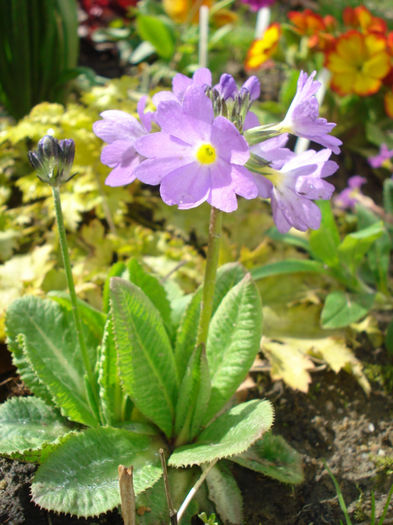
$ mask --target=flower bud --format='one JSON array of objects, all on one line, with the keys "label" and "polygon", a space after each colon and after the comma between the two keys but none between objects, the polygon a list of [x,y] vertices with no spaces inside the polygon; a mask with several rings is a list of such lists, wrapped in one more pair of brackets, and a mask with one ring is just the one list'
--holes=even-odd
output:
[{"label": "flower bud", "polygon": [[71,179],[76,174],[70,174],[75,154],[75,145],[73,139],[58,140],[51,136],[46,135],[39,141],[37,150],[28,152],[28,157],[33,167],[37,172],[37,175],[40,180],[53,186],[60,186]]}]

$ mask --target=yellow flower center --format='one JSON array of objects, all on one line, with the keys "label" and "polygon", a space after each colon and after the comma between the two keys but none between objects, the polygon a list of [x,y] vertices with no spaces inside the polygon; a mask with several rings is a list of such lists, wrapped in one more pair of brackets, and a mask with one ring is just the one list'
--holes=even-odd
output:
[{"label": "yellow flower center", "polygon": [[214,147],[210,144],[206,143],[199,146],[196,152],[196,157],[200,164],[212,164],[216,159],[216,151]]}]

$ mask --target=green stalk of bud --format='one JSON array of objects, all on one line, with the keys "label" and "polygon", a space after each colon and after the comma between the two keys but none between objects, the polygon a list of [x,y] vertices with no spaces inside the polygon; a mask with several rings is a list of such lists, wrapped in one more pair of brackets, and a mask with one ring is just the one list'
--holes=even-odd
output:
[{"label": "green stalk of bud", "polygon": [[99,401],[94,366],[90,361],[83,332],[82,321],[80,316],[70,260],[61,204],[60,191],[61,185],[70,180],[75,174],[71,174],[71,171],[75,153],[75,145],[73,139],[58,140],[51,136],[47,135],[40,140],[36,151],[28,153],[29,160],[35,169],[40,180],[51,185],[54,200],[59,239],[69,293],[72,307],[72,313],[82,359],[86,374],[88,398],[93,412],[99,421]]}]

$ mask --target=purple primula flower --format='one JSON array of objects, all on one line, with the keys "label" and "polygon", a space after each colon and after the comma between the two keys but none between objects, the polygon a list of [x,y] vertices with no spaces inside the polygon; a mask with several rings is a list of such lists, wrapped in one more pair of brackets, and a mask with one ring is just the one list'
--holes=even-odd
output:
[{"label": "purple primula flower", "polygon": [[327,122],[327,119],[318,117],[319,109],[319,104],[315,96],[315,94],[321,86],[320,82],[314,81],[315,71],[309,76],[303,70],[300,74],[297,85],[297,90],[294,98],[283,121],[272,128],[278,129],[282,132],[288,132],[315,142],[331,150],[337,154],[340,152],[339,146],[343,143],[341,140],[329,134],[336,124]]},{"label": "purple primula flower", "polygon": [[253,11],[257,11],[263,7],[267,7],[271,5],[276,1],[274,0],[241,0],[242,2],[243,3],[249,5],[250,9]]},{"label": "purple primula flower", "polygon": [[117,110],[113,110],[105,111],[101,113],[102,120],[98,121],[93,124],[93,130],[96,135],[109,144],[103,148],[101,155],[101,162],[109,167],[113,168],[105,182],[108,186],[119,186],[129,184],[135,180],[134,169],[138,166],[142,159],[135,149],[134,146],[136,139],[148,134],[155,114],[151,112],[145,113],[146,97],[142,97],[138,103],[137,108],[138,113],[141,123],[134,117],[123,111]]},{"label": "purple primula flower", "polygon": [[354,175],[348,179],[348,187],[338,194],[335,200],[337,205],[343,208],[352,208],[356,205],[358,201],[357,196],[363,195],[360,189],[362,185],[366,183],[367,179],[358,175]]},{"label": "purple primula flower", "polygon": [[380,149],[379,153],[375,156],[370,157],[369,156],[368,161],[371,166],[371,167],[376,168],[382,167],[385,165],[390,168],[391,164],[390,160],[393,156],[393,150],[388,150],[387,145],[383,143],[380,148]]},{"label": "purple primula flower", "polygon": [[324,178],[331,175],[337,170],[338,166],[335,162],[328,160],[331,154],[331,150],[325,149],[318,152],[309,150],[297,155],[289,150],[283,153],[282,144],[278,143],[278,148],[265,148],[263,152],[265,159],[271,161],[271,165],[261,169],[262,175],[254,175],[259,189],[259,195],[263,198],[270,197],[275,224],[280,232],[285,233],[292,227],[305,232],[308,228],[318,229],[320,225],[321,215],[319,207],[312,201],[318,199],[329,199],[334,191],[334,186],[325,181]]},{"label": "purple primula flower", "polygon": [[169,205],[177,205],[181,209],[194,208],[206,200],[214,207],[226,212],[234,211],[237,207],[237,195],[250,199],[256,197],[258,192],[253,175],[244,166],[249,157],[248,144],[233,124],[222,116],[215,117],[211,100],[205,93],[203,87],[192,84],[185,90],[182,104],[173,100],[162,101],[157,108],[155,120],[161,128],[160,132],[150,134],[137,140],[135,147],[139,154],[148,158],[135,169],[135,176],[144,183],[155,185],[159,183],[162,200]]}]

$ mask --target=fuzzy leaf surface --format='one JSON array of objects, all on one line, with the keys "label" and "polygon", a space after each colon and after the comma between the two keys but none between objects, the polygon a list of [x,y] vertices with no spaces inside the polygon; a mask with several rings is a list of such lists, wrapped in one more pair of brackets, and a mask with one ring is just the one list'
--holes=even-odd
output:
[{"label": "fuzzy leaf surface", "polygon": [[301,483],[304,478],[301,455],[287,443],[283,437],[278,435],[274,435],[270,432],[268,432],[250,448],[242,454],[238,456],[231,457],[230,460],[242,466],[286,483]]},{"label": "fuzzy leaf surface", "polygon": [[[20,372],[23,379],[36,395],[44,394],[43,398],[47,401],[47,396],[40,386],[44,384],[53,401],[69,419],[92,427],[98,423],[90,409],[85,388],[84,371],[78,342],[71,313],[52,300],[45,300],[32,296],[25,296],[12,303],[7,312],[7,331],[11,350],[15,352],[21,365]],[[91,355],[95,355],[97,349],[91,348]]]},{"label": "fuzzy leaf surface", "polygon": [[225,524],[240,525],[244,524],[243,507],[243,499],[239,488],[233,475],[225,462],[221,461],[215,465],[209,472],[206,478],[208,488],[209,498],[214,504],[221,519]]},{"label": "fuzzy leaf surface", "polygon": [[102,343],[99,348],[98,363],[98,379],[99,387],[100,407],[103,421],[109,425],[114,425],[122,421],[122,416],[123,394],[118,371],[116,349],[111,319],[108,317],[105,327]]},{"label": "fuzzy leaf surface", "polygon": [[175,402],[178,389],[177,372],[172,347],[162,319],[158,311],[141,289],[133,284],[118,278],[111,278],[111,290],[112,318],[118,357],[120,375],[124,389],[141,412],[158,426],[167,436],[171,436],[175,409]]},{"label": "fuzzy leaf surface", "polygon": [[120,505],[120,496],[118,486],[118,464],[134,466],[134,492],[138,494],[150,487],[162,476],[158,451],[162,445],[158,439],[120,429],[108,428],[89,429],[82,433],[72,436],[56,449],[42,464],[35,475],[31,489],[33,500],[39,505],[47,509],[86,517],[100,514]]},{"label": "fuzzy leaf surface", "polygon": [[206,349],[211,379],[211,395],[205,419],[206,423],[222,408],[235,392],[237,388],[244,379],[255,358],[259,348],[262,329],[262,307],[258,291],[249,274],[244,279],[228,292],[222,301],[212,319],[209,330]]},{"label": "fuzzy leaf surface", "polygon": [[198,465],[218,459],[240,454],[246,450],[270,428],[273,422],[273,408],[270,402],[266,400],[252,400],[234,407],[220,416],[201,433],[194,444],[178,447],[171,455],[168,462],[169,466],[180,467],[196,464]]},{"label": "fuzzy leaf surface", "polygon": [[143,269],[136,259],[132,259],[128,265],[130,281],[143,290],[143,291],[160,313],[163,320],[170,334],[172,329],[171,316],[171,308],[167,297],[166,290],[157,278]]},{"label": "fuzzy leaf surface", "polygon": [[63,418],[51,407],[46,404],[42,399],[35,397],[13,397],[0,405],[0,454],[9,456],[17,453],[22,455],[27,452],[38,451],[47,445],[56,443],[60,437],[70,432],[71,428],[68,422]]}]

